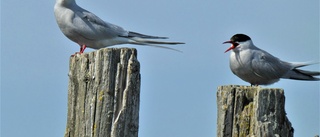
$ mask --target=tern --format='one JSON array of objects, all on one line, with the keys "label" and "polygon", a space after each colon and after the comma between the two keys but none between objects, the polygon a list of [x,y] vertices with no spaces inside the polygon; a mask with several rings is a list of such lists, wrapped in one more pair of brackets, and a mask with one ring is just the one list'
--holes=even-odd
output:
[{"label": "tern", "polygon": [[136,32],[128,31],[119,26],[112,24],[108,22],[104,21],[94,14],[82,8],[76,4],[75,0],[56,0],[55,4],[54,9],[55,18],[59,27],[63,34],[71,40],[80,45],[80,54],[83,53],[86,47],[97,49],[120,44],[128,44],[145,45],[163,48],[175,50],[175,49],[158,45],[159,44],[168,44],[172,45],[179,44],[185,44],[182,42],[168,42],[153,40],[151,39],[167,39],[167,37],[163,37],[153,36],[141,34]]},{"label": "tern", "polygon": [[231,43],[231,47],[226,50],[225,53],[231,50],[230,59],[230,68],[233,73],[243,80],[250,83],[252,85],[269,85],[279,81],[280,78],[289,79],[299,80],[314,81],[319,81],[320,79],[314,76],[320,75],[320,71],[309,71],[297,69],[301,67],[310,65],[316,63],[310,63],[304,62],[300,63],[290,62],[283,61],[267,52],[255,46],[252,41],[250,37],[244,34],[236,34],[229,40],[222,44]]}]

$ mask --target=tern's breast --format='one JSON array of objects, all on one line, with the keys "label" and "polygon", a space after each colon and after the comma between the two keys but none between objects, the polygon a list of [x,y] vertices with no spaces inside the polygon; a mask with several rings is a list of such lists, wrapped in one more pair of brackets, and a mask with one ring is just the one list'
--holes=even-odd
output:
[{"label": "tern's breast", "polygon": [[252,55],[248,52],[246,51],[243,51],[239,52],[232,52],[230,56],[230,68],[235,75],[236,75],[243,80],[251,83],[254,79],[257,79],[257,76],[253,71],[251,64]]}]

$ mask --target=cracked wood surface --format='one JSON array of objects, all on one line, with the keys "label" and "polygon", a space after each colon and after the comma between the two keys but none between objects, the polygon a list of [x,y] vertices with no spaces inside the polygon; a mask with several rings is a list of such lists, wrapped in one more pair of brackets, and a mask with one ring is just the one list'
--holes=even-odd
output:
[{"label": "cracked wood surface", "polygon": [[68,110],[67,123],[65,137],[138,137],[139,117],[140,85],[140,65],[137,59],[137,53],[136,49],[124,48],[104,48],[93,52],[75,55],[70,58],[69,75],[68,100]]},{"label": "cracked wood surface", "polygon": [[293,137],[293,133],[294,131],[289,120],[286,115],[285,109],[285,98],[283,89],[273,88],[268,88],[245,86],[231,85],[229,86],[222,86],[218,87],[217,96],[218,117],[217,128],[217,136],[220,137]]}]

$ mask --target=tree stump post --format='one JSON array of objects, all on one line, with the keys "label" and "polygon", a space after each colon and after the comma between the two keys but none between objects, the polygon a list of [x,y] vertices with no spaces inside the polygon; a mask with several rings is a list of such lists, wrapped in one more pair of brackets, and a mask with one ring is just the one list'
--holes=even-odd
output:
[{"label": "tree stump post", "polygon": [[284,91],[281,89],[263,88],[259,87],[243,86],[231,85],[229,86],[222,86],[218,87],[217,96],[218,115],[217,130],[217,136],[220,137],[293,137],[293,129],[290,122],[286,116],[285,107],[285,100]]},{"label": "tree stump post", "polygon": [[65,137],[138,137],[139,117],[140,85],[140,65],[137,59],[137,53],[136,49],[122,48],[105,48],[89,53],[80,54],[70,57],[68,97],[68,110],[67,123]]}]

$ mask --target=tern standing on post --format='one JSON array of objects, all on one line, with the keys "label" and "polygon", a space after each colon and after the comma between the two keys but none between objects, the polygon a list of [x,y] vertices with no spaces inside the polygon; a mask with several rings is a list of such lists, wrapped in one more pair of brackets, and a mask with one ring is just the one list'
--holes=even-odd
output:
[{"label": "tern standing on post", "polygon": [[252,85],[268,85],[277,82],[280,78],[300,80],[315,81],[320,80],[319,78],[313,77],[320,75],[320,71],[309,71],[298,69],[300,67],[307,66],[313,63],[300,63],[286,62],[279,59],[275,57],[267,52],[256,47],[253,43],[250,37],[244,34],[237,34],[232,36],[230,40],[223,43],[231,43],[231,47],[224,52],[227,52],[231,50],[230,61],[230,67],[233,73],[243,80],[250,83]]},{"label": "tern standing on post", "polygon": [[171,49],[173,48],[156,45],[159,44],[169,44],[173,45],[178,44],[185,44],[181,42],[166,42],[162,41],[150,40],[151,39],[166,39],[166,37],[151,36],[129,31],[125,30],[121,27],[104,21],[92,13],[80,7],[76,4],[75,0],[56,0],[54,8],[55,17],[59,27],[65,36],[72,40],[80,45],[80,53],[83,53],[86,47],[89,47],[94,49],[98,49],[110,46],[121,44],[130,44],[145,45],[164,48]]}]

